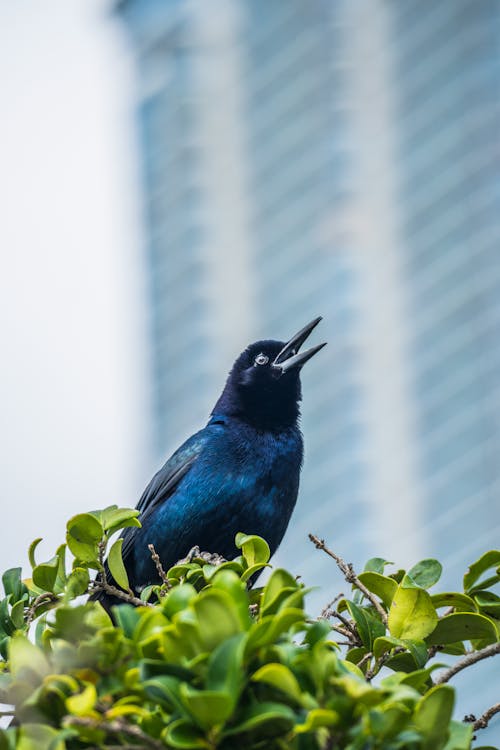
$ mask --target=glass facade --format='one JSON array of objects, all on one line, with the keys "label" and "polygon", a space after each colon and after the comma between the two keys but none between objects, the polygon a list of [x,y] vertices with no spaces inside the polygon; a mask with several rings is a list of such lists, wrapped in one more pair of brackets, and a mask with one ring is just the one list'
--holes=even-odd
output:
[{"label": "glass facade", "polygon": [[[122,0],[118,7],[132,37],[138,69],[138,123],[144,186],[145,229],[150,280],[151,336],[154,367],[154,420],[159,461],[205,421],[232,360],[249,341],[262,337],[284,339],[319,313],[325,317],[319,338],[329,345],[303,372],[303,422],[306,450],[299,503],[276,562],[288,565],[305,579],[338,590],[343,582],[306,540],[308,531],[318,533],[358,566],[373,555],[387,554],[403,565],[414,564],[416,556],[438,556],[448,569],[447,586],[459,586],[459,575],[483,550],[497,546],[500,535],[500,221],[500,4],[494,0],[445,0],[439,3],[416,0],[286,0]],[[314,601],[324,604],[325,590]]]}]

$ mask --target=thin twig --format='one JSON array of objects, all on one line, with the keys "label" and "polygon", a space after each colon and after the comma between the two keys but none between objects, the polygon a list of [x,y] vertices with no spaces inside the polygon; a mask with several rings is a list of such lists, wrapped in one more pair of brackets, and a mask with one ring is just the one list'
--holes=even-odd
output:
[{"label": "thin twig", "polygon": [[148,548],[151,554],[151,558],[155,564],[158,574],[163,584],[167,586],[169,590],[172,586],[171,582],[168,579],[164,569],[161,562],[159,555],[157,553],[153,544],[148,544]]},{"label": "thin twig", "polygon": [[310,533],[309,538],[317,548],[323,551],[333,559],[343,574],[347,582],[353,585],[360,590],[363,595],[370,601],[380,616],[383,623],[387,626],[387,614],[379,602],[374,596],[359,579],[356,574],[351,563],[347,563],[341,558],[329,549],[325,544],[324,540],[321,540],[316,536]]},{"label": "thin twig", "polygon": [[58,597],[50,592],[45,592],[36,597],[31,606],[27,609],[26,616],[26,625],[29,626],[33,621],[36,617],[36,611],[40,605],[52,602],[58,601]]},{"label": "thin twig", "polygon": [[386,652],[379,657],[372,668],[368,670],[365,675],[366,680],[369,682],[377,675],[385,664],[395,655],[406,651],[406,647],[402,646],[398,646],[392,650]]},{"label": "thin twig", "polygon": [[474,731],[486,728],[489,722],[495,714],[500,713],[500,702],[491,707],[481,715],[478,719],[474,721],[473,727]]},{"label": "thin twig", "polygon": [[130,594],[110,584],[106,581],[100,580],[96,580],[88,591],[92,594],[101,591],[103,591],[112,596],[114,596],[122,600],[135,606],[150,607],[154,606],[152,603],[143,601],[139,598],[132,594]]},{"label": "thin twig", "polygon": [[320,615],[320,619],[328,619],[334,614],[333,607],[340,599],[344,597],[344,593],[340,593],[324,607]]},{"label": "thin twig", "polygon": [[368,652],[362,657],[360,661],[356,663],[356,667],[357,665],[360,669],[365,663],[369,662],[372,657],[373,657],[373,653],[372,652]]},{"label": "thin twig", "polygon": [[451,667],[443,672],[435,681],[436,684],[440,684],[448,682],[451,678],[464,669],[481,660],[495,655],[500,653],[500,642],[496,642],[478,651],[469,652],[467,655],[460,659]]},{"label": "thin twig", "polygon": [[148,747],[154,750],[165,750],[165,745],[161,742],[144,733],[137,725],[130,724],[122,719],[117,719],[109,722],[96,720],[89,717],[80,717],[71,715],[67,715],[63,721],[66,726],[77,726],[104,731],[108,734],[122,734],[130,738],[140,741],[142,747]]}]

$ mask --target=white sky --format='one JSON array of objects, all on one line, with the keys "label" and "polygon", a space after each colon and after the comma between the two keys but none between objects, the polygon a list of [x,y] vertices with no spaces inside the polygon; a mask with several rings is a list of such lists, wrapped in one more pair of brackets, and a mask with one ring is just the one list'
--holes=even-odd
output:
[{"label": "white sky", "polygon": [[133,506],[151,470],[143,415],[147,413],[146,325],[140,304],[144,285],[141,266],[133,116],[133,72],[123,31],[104,0],[0,0],[0,333],[1,349],[0,372],[0,570],[26,561],[26,547],[35,536],[44,536],[40,557],[48,558],[64,536],[64,521],[74,513],[116,502]]}]

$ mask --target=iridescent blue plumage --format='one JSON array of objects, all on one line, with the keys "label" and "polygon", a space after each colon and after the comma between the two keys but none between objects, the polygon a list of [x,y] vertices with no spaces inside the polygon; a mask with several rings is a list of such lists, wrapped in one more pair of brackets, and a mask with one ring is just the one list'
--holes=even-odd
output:
[{"label": "iridescent blue plumage", "polygon": [[[283,538],[296,502],[303,455],[303,443],[298,423],[301,394],[299,376],[300,368],[322,345],[299,354],[299,348],[320,319],[316,319],[288,342],[261,341],[248,347],[235,362],[222,393],[206,426],[187,440],[154,476],[138,503],[142,528],[126,529],[122,553],[132,589],[137,590],[148,584],[158,582],[158,574],[147,547],[153,543],[165,569],[172,566],[196,545],[205,550],[230,558],[238,553],[234,545],[234,537],[238,531],[263,536],[267,541],[273,555]],[[100,598],[106,606],[116,602],[101,593]]]}]

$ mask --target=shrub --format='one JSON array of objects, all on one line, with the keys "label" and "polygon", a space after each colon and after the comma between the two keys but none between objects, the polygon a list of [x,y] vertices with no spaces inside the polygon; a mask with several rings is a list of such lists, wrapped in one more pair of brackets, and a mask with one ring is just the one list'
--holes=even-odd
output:
[{"label": "shrub", "polygon": [[[453,720],[454,690],[447,681],[468,664],[499,652],[500,599],[491,589],[499,580],[500,551],[486,552],[464,575],[464,591],[432,594],[428,591],[440,578],[441,566],[436,560],[423,560],[408,571],[386,572],[387,561],[373,557],[359,576],[314,536],[313,542],[335,559],[354,591],[350,599],[341,598],[318,619],[308,617],[303,606],[307,589],[284,569],[273,570],[265,586],[248,590],[247,582],[269,563],[269,547],[262,538],[239,534],[235,541],[242,554],[234,560],[212,565],[202,552],[164,572],[157,556],[158,584],[142,591],[140,600],[129,590],[119,539],[110,545],[111,534],[138,523],[136,511],[114,507],[73,517],[67,524],[67,541],[48,562],[35,563],[37,539],[29,550],[33,578],[23,581],[18,567],[3,574],[5,597],[0,604],[0,700],[12,706],[13,724],[0,732],[0,750],[71,750],[79,748],[227,749],[356,750],[466,750],[472,746],[473,724]],[[103,562],[105,554],[125,604],[114,609],[114,623],[97,601],[82,601],[82,595],[103,586]],[[458,663],[446,670],[433,660],[437,653],[458,656]],[[476,722],[486,724],[499,705]],[[67,547],[74,557],[70,570],[66,562]]]}]

